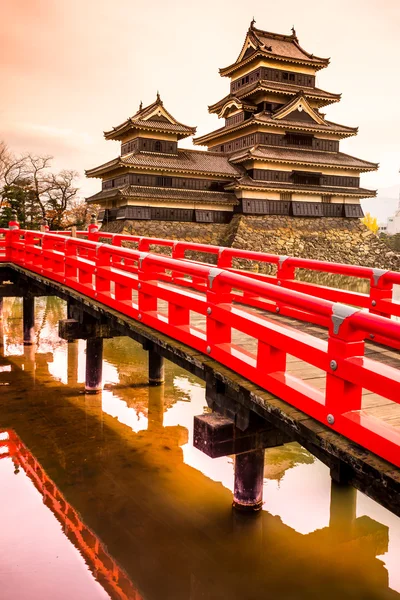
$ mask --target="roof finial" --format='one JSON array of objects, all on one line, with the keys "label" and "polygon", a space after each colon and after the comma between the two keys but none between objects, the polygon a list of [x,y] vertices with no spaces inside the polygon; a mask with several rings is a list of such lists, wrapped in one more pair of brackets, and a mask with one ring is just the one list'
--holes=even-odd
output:
[{"label": "roof finial", "polygon": [[293,25],[291,30],[292,32],[292,36],[297,39],[297,37],[294,25]]},{"label": "roof finial", "polygon": [[161,102],[159,91],[157,89],[157,102]]},{"label": "roof finial", "polygon": [[253,29],[256,21],[255,20],[254,15],[253,18],[250,24],[250,29]]},{"label": "roof finial", "polygon": [[139,106],[139,110],[140,112],[143,108],[143,103],[141,100]]}]

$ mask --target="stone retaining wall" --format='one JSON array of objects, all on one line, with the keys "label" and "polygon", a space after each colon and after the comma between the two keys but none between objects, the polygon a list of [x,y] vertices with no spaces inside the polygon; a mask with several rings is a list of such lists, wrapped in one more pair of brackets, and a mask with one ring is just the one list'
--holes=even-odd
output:
[{"label": "stone retaining wall", "polygon": [[203,223],[181,222],[152,221],[136,220],[120,220],[108,223],[107,226],[102,227],[102,230],[117,233],[121,233],[146,237],[151,237],[181,240],[216,245],[223,245],[223,240],[225,239],[229,225],[225,224]]},{"label": "stone retaining wall", "polygon": [[118,221],[107,224],[104,230],[144,236],[175,239],[240,248],[276,254],[302,257],[344,263],[399,270],[400,266],[400,254],[394,252],[381,240],[357,219],[335,218],[308,218],[281,216],[253,216],[235,215],[230,224],[194,223],[155,221]]}]

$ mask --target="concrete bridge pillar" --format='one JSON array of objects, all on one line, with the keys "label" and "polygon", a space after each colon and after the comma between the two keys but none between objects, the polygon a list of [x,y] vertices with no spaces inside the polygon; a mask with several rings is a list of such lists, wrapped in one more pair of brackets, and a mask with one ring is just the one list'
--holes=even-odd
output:
[{"label": "concrete bridge pillar", "polygon": [[34,307],[35,309],[35,302],[34,297],[23,297],[23,341],[24,345],[30,345],[34,344],[35,338],[34,339],[35,332],[34,328],[35,318]]},{"label": "concrete bridge pillar", "polygon": [[234,472],[234,484],[233,507],[240,510],[257,511],[262,508],[263,498],[264,453],[264,449],[259,449],[235,455]]},{"label": "concrete bridge pillar", "polygon": [[86,356],[86,368],[85,389],[86,393],[99,393],[102,389],[102,373],[103,351],[103,338],[99,337],[87,337]]},{"label": "concrete bridge pillar", "polygon": [[157,386],[163,384],[165,379],[164,372],[164,358],[157,352],[154,349],[150,348],[148,352],[148,361],[149,381],[149,385],[153,386]]}]

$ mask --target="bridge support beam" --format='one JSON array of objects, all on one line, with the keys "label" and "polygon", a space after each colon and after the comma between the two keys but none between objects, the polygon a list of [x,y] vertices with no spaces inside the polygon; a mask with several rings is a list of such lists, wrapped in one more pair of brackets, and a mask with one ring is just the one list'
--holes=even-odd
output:
[{"label": "bridge support beam", "polygon": [[164,383],[165,380],[164,357],[162,356],[151,347],[148,352],[148,368],[149,386],[158,386]]},{"label": "bridge support beam", "polygon": [[85,389],[86,393],[99,393],[102,389],[102,374],[103,352],[103,338],[97,337],[91,337],[87,339],[86,354],[86,366]]},{"label": "bridge support beam", "polygon": [[193,446],[213,458],[229,455],[235,455],[234,493],[233,502],[233,507],[240,510],[255,511],[260,510],[262,506],[263,479],[264,467],[264,449],[270,447],[276,447],[292,441],[288,436],[283,434],[266,421],[252,415],[248,427],[243,431],[236,426],[233,418],[223,416],[217,413],[212,413],[194,417],[194,431]]},{"label": "bridge support beam", "polygon": [[[85,391],[90,394],[97,393],[102,390],[102,371],[103,349],[103,339],[112,337],[119,334],[108,325],[87,317],[83,318],[83,322],[70,318],[59,321],[59,336],[69,342],[75,342],[79,339],[87,339],[86,354],[86,366]],[[77,349],[72,348],[68,350],[69,359],[71,356],[71,371],[67,374],[73,378],[76,376],[77,364]],[[67,307],[67,311],[70,315],[70,307]]]},{"label": "bridge support beam", "polygon": [[26,296],[28,297],[23,296],[23,341],[24,345],[30,345],[34,344],[35,339],[34,338],[35,330],[34,332],[35,315],[34,311],[35,303],[34,297]]}]

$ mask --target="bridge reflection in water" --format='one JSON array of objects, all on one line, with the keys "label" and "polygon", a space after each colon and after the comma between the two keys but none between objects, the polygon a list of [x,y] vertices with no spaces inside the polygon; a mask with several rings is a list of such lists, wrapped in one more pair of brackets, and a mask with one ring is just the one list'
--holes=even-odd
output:
[{"label": "bridge reflection in water", "polygon": [[[133,342],[121,339],[105,343],[106,377],[117,383],[107,385],[102,396],[84,396],[80,382],[79,347],[77,343],[59,345],[54,352],[48,351],[59,344],[53,329],[64,307],[59,301],[53,316],[50,311],[37,339],[39,354],[31,346],[18,356],[7,354],[19,350],[19,319],[6,321],[6,343],[0,363],[0,426],[5,432],[0,443],[5,456],[10,455],[17,469],[24,470],[42,495],[46,505],[57,516],[70,540],[80,551],[98,580],[112,598],[191,600],[225,598],[246,600],[262,598],[394,598],[400,596],[389,588],[387,568],[379,557],[388,551],[388,527],[366,516],[356,517],[355,489],[332,486],[329,525],[303,535],[263,509],[257,516],[233,514],[229,508],[231,494],[227,488],[187,463],[195,462],[184,423],[199,412],[199,403],[203,402],[202,389],[195,380],[173,365],[168,365],[166,384],[157,388],[146,387],[141,358],[135,359]],[[270,475],[285,482],[285,469],[314,460],[296,445],[266,451],[275,454],[276,471]],[[177,384],[197,392],[193,409]],[[224,472],[219,478],[224,481],[229,478],[228,459],[216,459]],[[68,385],[57,380],[58,369],[63,372],[68,355]],[[289,496],[281,496],[281,503],[296,504],[296,490],[292,489]],[[36,575],[46,578],[46,567]],[[12,544],[12,539],[3,539],[3,544]],[[310,485],[305,476],[303,486]],[[141,418],[129,417],[136,412]]]}]

